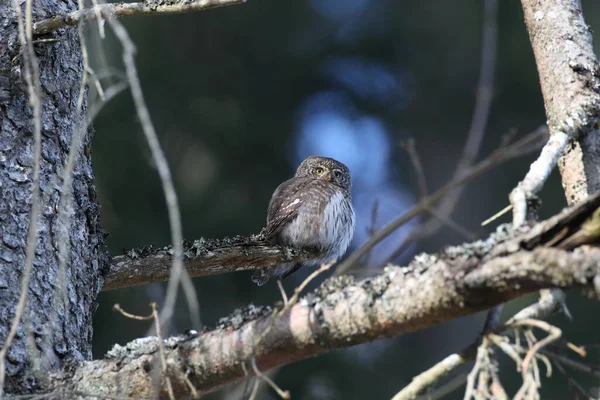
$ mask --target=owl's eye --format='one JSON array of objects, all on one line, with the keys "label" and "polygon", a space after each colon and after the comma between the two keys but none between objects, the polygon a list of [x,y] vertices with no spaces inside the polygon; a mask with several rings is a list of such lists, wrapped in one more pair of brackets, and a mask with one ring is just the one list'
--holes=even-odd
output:
[{"label": "owl's eye", "polygon": [[339,179],[339,177],[340,179],[342,175],[341,171],[337,170],[334,171],[334,176]]},{"label": "owl's eye", "polygon": [[318,168],[315,168],[314,172],[319,175],[323,173],[324,171],[324,169],[320,167],[316,167]]}]

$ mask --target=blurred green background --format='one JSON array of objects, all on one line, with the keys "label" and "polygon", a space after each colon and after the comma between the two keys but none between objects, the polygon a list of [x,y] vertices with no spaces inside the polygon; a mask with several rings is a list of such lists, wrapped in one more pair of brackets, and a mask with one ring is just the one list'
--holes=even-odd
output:
[{"label": "blurred green background", "polygon": [[[479,73],[483,2],[472,0],[401,2],[390,0],[249,0],[246,4],[191,14],[122,18],[137,46],[137,65],[148,106],[175,179],[186,239],[243,235],[259,231],[264,223],[267,204],[275,187],[290,176],[303,157],[315,154],[334,157],[348,165],[353,173],[357,228],[353,249],[367,239],[374,203],[379,204],[375,226],[379,228],[412,205],[418,197],[416,175],[400,143],[414,137],[431,190],[442,186],[452,175],[469,129]],[[473,342],[482,326],[483,313],[419,332],[338,351],[281,368],[275,374],[275,381],[296,399],[388,399],[418,373],[445,356]],[[170,234],[163,192],[128,91],[124,91],[103,107],[95,122],[93,156],[104,227],[110,234],[107,244],[112,255],[134,246],[169,244]],[[546,121],[537,73],[518,1],[500,1],[497,70],[492,108],[479,160],[495,149],[507,132],[524,135]],[[130,312],[148,314],[148,303],[163,301],[166,284],[155,284],[101,293],[94,328],[94,352],[99,358],[115,343],[123,344],[146,334],[151,324],[128,320],[112,312],[114,302]],[[452,218],[480,236],[495,228],[480,228],[479,223],[507,205],[509,192],[523,176],[534,154],[502,165],[467,185]],[[247,272],[193,280],[199,295],[202,321],[208,328],[235,309],[248,304],[269,305],[281,298],[274,282],[260,288],[251,283]],[[576,344],[598,343],[598,304],[569,292],[572,324],[562,314],[551,319]],[[109,77],[103,81],[117,83],[123,73],[120,44],[110,34],[100,42],[95,24],[90,24],[88,41],[94,70]],[[466,239],[446,227],[429,239],[416,243],[395,262],[406,263],[415,252],[439,250],[443,245],[460,243]],[[361,266],[360,273],[375,273],[377,265],[393,252],[403,236],[423,220],[417,220],[377,248],[369,264]],[[542,193],[542,215],[547,217],[566,205],[556,172]],[[544,379],[544,399],[574,398],[564,377],[555,371],[552,379]],[[500,356],[506,389],[515,391],[520,380],[512,363]],[[585,17],[592,29],[600,27],[600,2],[584,0]],[[192,328],[185,302],[180,297],[173,333]],[[308,275],[303,270],[284,282],[289,292]],[[241,398],[230,388],[206,397],[212,399]],[[530,301],[532,297],[512,303],[504,311],[505,318]],[[265,389],[258,398],[277,399],[276,393]],[[588,390],[598,384],[593,379],[580,379]],[[447,398],[462,398],[463,388]]]}]

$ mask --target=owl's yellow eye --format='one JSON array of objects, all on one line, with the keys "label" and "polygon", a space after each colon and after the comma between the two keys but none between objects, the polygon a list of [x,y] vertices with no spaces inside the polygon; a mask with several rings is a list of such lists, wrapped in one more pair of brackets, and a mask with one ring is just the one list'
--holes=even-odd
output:
[{"label": "owl's yellow eye", "polygon": [[315,168],[315,173],[320,175],[321,174],[324,172],[324,169],[320,167]]}]

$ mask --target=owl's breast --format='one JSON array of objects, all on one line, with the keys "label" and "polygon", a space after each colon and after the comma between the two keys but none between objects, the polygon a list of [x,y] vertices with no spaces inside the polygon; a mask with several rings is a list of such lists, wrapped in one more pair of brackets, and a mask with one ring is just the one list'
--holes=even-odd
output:
[{"label": "owl's breast", "polygon": [[319,228],[319,235],[324,248],[328,250],[331,258],[338,258],[345,253],[353,237],[355,226],[355,217],[349,196],[341,191],[336,191],[324,209],[323,218]]},{"label": "owl's breast", "polygon": [[305,202],[299,210],[297,218],[282,230],[282,240],[288,244],[298,247],[316,247],[322,250],[324,254],[322,262],[338,259],[347,249],[354,233],[355,218],[349,195],[341,190],[334,190],[328,193],[323,191],[317,195],[311,196],[311,200]]}]

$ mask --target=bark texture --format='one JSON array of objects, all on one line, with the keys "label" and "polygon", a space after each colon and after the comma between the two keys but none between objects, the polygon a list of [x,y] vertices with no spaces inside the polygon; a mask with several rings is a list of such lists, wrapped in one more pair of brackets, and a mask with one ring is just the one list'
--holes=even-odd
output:
[{"label": "bark texture", "polygon": [[585,23],[580,0],[556,0],[550,1],[522,0],[525,19],[536,61],[551,135],[558,132],[566,133],[572,140],[558,162],[568,204],[573,204],[600,190],[600,132],[595,124],[600,116],[600,67],[594,53],[590,27]]},{"label": "bark texture", "polygon": [[[83,65],[77,31],[70,29],[51,34],[60,41],[35,45],[36,53],[39,59],[42,94],[42,146],[40,190],[42,204],[37,243],[26,307],[17,335],[7,355],[5,391],[9,393],[25,393],[44,387],[48,370],[62,368],[65,360],[82,361],[91,359],[92,316],[96,306],[96,297],[102,286],[101,270],[107,261],[102,249],[104,236],[99,224],[99,209],[96,199],[90,155],[90,136],[86,138],[74,173],[70,231],[66,232],[57,222],[57,212],[60,199],[64,165],[66,161],[74,125],[78,118],[75,112]],[[11,1],[1,1],[0,7],[0,224],[2,228],[0,232],[0,345],[4,344],[13,319],[20,294],[20,283],[25,262],[27,232],[31,208],[32,176],[34,160],[32,112],[29,103],[20,54],[21,49],[17,33],[17,22]],[[71,246],[67,266],[67,303],[55,302],[55,289],[58,284],[58,242],[66,237]],[[76,1],[62,2],[42,0],[34,2],[34,20],[71,11],[76,7]],[[27,349],[28,332],[32,332],[34,342],[33,349]],[[36,374],[31,359],[37,360],[42,373]],[[51,320],[54,304],[58,305],[55,320]]]}]

